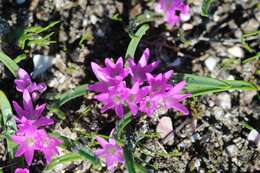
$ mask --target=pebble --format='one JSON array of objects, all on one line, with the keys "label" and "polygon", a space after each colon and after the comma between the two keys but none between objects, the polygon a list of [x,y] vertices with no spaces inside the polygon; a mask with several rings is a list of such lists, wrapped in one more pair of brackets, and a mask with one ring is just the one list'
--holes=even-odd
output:
[{"label": "pebble", "polygon": [[165,116],[160,119],[156,129],[157,130],[155,131],[159,133],[161,138],[163,139],[163,143],[171,145],[173,144],[174,140],[173,127],[171,118]]},{"label": "pebble", "polygon": [[215,67],[219,61],[219,58],[214,57],[210,57],[206,59],[205,64],[209,71],[213,71]]},{"label": "pebble", "polygon": [[226,146],[228,147],[226,148],[229,155],[232,157],[236,156],[238,154],[238,150],[236,146],[237,145],[228,145],[230,146]]},{"label": "pebble", "polygon": [[247,138],[248,140],[254,142],[257,146],[259,150],[260,148],[260,134],[258,133],[259,132],[254,129],[249,132],[251,133],[249,133]]},{"label": "pebble", "polygon": [[244,52],[242,48],[238,46],[233,46],[235,47],[232,47],[228,49],[227,50],[227,51],[230,55],[234,57],[243,58],[244,56]]},{"label": "pebble", "polygon": [[258,21],[254,19],[249,19],[251,20],[247,21],[241,25],[242,30],[246,33],[253,32],[257,30],[259,26],[259,22]]},{"label": "pebble", "polygon": [[19,5],[23,4],[26,0],[16,0],[16,3]]},{"label": "pebble", "polygon": [[193,25],[188,23],[185,23],[182,25],[182,29],[185,31],[193,29]]},{"label": "pebble", "polygon": [[224,112],[222,108],[215,106],[213,109],[213,114],[217,120],[219,120],[223,119]]},{"label": "pebble", "polygon": [[34,69],[32,73],[32,77],[34,78],[43,73],[51,66],[52,62],[52,58],[49,58],[51,57],[45,55],[41,55],[37,54],[38,55],[34,55],[33,58]]},{"label": "pebble", "polygon": [[231,107],[231,98],[229,94],[227,93],[222,93],[218,95],[217,98],[217,99],[219,106],[223,108],[224,109],[230,109]]}]

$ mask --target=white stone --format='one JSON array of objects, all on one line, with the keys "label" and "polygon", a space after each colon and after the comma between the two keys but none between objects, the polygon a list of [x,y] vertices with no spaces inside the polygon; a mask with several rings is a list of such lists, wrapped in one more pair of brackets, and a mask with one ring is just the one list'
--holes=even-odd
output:
[{"label": "white stone", "polygon": [[238,46],[236,46],[229,48],[227,51],[230,55],[234,57],[243,58],[244,56],[244,52],[242,48]]},{"label": "white stone", "polygon": [[24,3],[26,0],[16,0],[16,3],[20,5]]},{"label": "white stone", "polygon": [[217,96],[219,106],[220,106],[224,109],[230,109],[231,107],[231,98],[229,94],[225,93],[222,93]]},{"label": "white stone", "polygon": [[211,57],[209,57],[209,58],[205,60],[205,64],[209,71],[213,71],[215,67],[219,61],[219,58]]},{"label": "white stone", "polygon": [[174,140],[173,127],[171,118],[165,116],[160,119],[156,129],[157,130],[155,131],[159,133],[161,138],[163,139],[163,143],[171,145],[173,144]]},{"label": "white stone", "polygon": [[260,149],[260,134],[258,132],[258,130],[257,132],[254,128],[253,131],[252,129],[247,138],[250,142],[251,141],[254,142],[256,145],[259,151]]},{"label": "white stone", "polygon": [[45,72],[52,64],[52,58],[48,57],[50,56],[41,55],[37,54],[38,55],[34,55],[33,58],[34,69],[31,75],[32,75],[33,79],[34,78],[39,75]]},{"label": "white stone", "polygon": [[193,29],[193,25],[188,23],[185,23],[182,25],[182,29],[185,31]]}]

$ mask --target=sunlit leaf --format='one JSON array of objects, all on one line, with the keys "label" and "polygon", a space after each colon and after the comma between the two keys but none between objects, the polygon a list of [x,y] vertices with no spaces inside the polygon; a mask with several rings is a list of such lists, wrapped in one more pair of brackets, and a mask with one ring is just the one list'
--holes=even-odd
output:
[{"label": "sunlit leaf", "polygon": [[202,15],[207,17],[209,12],[209,9],[212,4],[215,0],[203,0],[202,9]]},{"label": "sunlit leaf", "polygon": [[189,74],[185,74],[184,77],[183,77],[187,84],[186,83],[185,91],[192,94],[193,96],[197,96],[215,92],[220,92],[232,90],[259,90],[259,86],[255,86],[257,85],[244,81],[236,80],[220,80],[207,77],[205,77]]},{"label": "sunlit leaf", "polygon": [[63,165],[74,161],[83,160],[82,156],[77,152],[72,152],[65,154],[59,157],[55,158],[49,163],[45,169],[46,171],[54,169],[57,165]]},{"label": "sunlit leaf", "polygon": [[4,92],[0,90],[0,107],[1,113],[0,115],[2,115],[1,120],[2,124],[1,124],[4,130],[3,129],[3,133],[5,137],[7,142],[7,146],[8,152],[11,158],[13,158],[15,150],[15,144],[10,140],[10,136],[14,134],[15,134],[17,128],[16,125],[15,119],[12,112],[12,108]]},{"label": "sunlit leaf", "polygon": [[[127,51],[125,57],[127,60],[130,57],[134,57],[136,50],[137,47],[140,40],[149,28],[149,25],[145,24],[146,25],[143,25],[140,27],[132,38],[127,49]],[[126,62],[127,64],[127,61]]]},{"label": "sunlit leaf", "polygon": [[10,58],[5,54],[1,51],[0,52],[0,60],[9,70],[16,78],[17,73],[16,75],[18,68],[19,70],[19,67],[16,63],[15,61]]}]

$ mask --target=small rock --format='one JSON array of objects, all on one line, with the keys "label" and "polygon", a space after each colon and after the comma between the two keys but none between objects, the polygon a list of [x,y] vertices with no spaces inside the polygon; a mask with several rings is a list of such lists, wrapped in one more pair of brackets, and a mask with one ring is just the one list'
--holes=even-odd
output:
[{"label": "small rock", "polygon": [[228,145],[230,146],[226,146],[228,147],[226,148],[228,153],[231,157],[237,156],[238,154],[238,147],[237,149],[236,145]]},{"label": "small rock", "polygon": [[238,46],[236,46],[229,48],[227,51],[230,55],[234,57],[243,58],[244,56],[244,52],[242,48]]},{"label": "small rock", "polygon": [[16,0],[16,3],[19,5],[23,4],[26,0]]},{"label": "small rock", "polygon": [[258,132],[258,130],[257,132],[254,128],[253,130],[251,130],[247,138],[248,140],[254,142],[257,146],[260,150],[260,134]]},{"label": "small rock", "polygon": [[193,29],[193,25],[188,23],[185,23],[182,25],[182,29],[185,31]]},{"label": "small rock", "polygon": [[41,55],[37,55],[39,54],[35,55],[34,54],[33,59],[34,69],[31,75],[32,75],[33,79],[34,78],[43,73],[51,66],[52,62],[52,58],[50,58],[49,56]]},{"label": "small rock", "polygon": [[253,32],[257,30],[259,26],[259,22],[258,21],[254,19],[249,19],[251,20],[247,21],[241,25],[242,30],[246,33]]},{"label": "small rock", "polygon": [[222,120],[223,118],[224,112],[222,108],[215,106],[213,109],[213,114],[217,120]]},{"label": "small rock", "polygon": [[170,145],[172,145],[174,141],[173,127],[171,118],[165,116],[160,119],[156,129],[156,131],[161,135],[159,136],[163,139],[163,143],[166,144],[166,143]]},{"label": "small rock", "polygon": [[205,64],[209,71],[213,71],[215,67],[219,61],[219,58],[212,57],[208,57],[210,58],[206,59]]},{"label": "small rock", "polygon": [[224,109],[230,109],[231,107],[231,98],[229,94],[227,93],[222,93],[217,96],[218,104]]}]

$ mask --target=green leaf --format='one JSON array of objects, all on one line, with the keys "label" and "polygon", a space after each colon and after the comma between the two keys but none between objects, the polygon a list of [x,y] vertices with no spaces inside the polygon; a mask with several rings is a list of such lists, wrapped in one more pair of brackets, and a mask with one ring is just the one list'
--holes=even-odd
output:
[{"label": "green leaf", "polygon": [[55,158],[49,163],[45,169],[46,171],[54,169],[57,165],[60,165],[72,162],[73,161],[83,160],[82,156],[79,153],[75,152],[72,152],[65,154],[59,157]]},{"label": "green leaf", "polygon": [[57,94],[55,97],[56,101],[55,99],[55,106],[56,104],[59,108],[60,107],[69,101],[78,97],[85,95],[87,92],[87,85],[85,84],[83,85],[81,85],[69,90],[62,94]]},{"label": "green leaf", "polygon": [[58,146],[62,146],[60,147],[67,149],[65,150],[71,151],[75,149],[77,145],[79,145],[81,144],[77,141],[69,138],[65,136],[58,134],[60,133],[54,132],[52,133],[50,133],[50,135],[61,140],[62,140],[63,143],[60,145]]},{"label": "green leaf", "polygon": [[208,17],[208,12],[211,5],[215,0],[203,0],[202,9],[202,16],[204,16]]},{"label": "green leaf", "polygon": [[135,163],[135,165],[134,165],[136,170],[138,171],[136,172],[145,173],[149,173],[149,171],[143,166],[141,164]]},{"label": "green leaf", "polygon": [[26,54],[21,54],[19,55],[14,59],[15,63],[18,63],[26,59],[27,55],[26,57]]},{"label": "green leaf", "polygon": [[241,42],[244,47],[248,52],[253,53],[254,51],[249,45],[247,42],[247,38],[250,37],[252,37],[260,35],[260,30],[256,30],[258,31],[247,33],[242,35],[241,40]]},{"label": "green leaf", "polygon": [[129,131],[126,131],[125,133],[126,139],[126,143],[124,147],[123,146],[123,151],[125,162],[126,167],[129,173],[136,173],[135,168],[135,162],[133,156],[133,154],[131,150],[132,148],[132,144],[130,140],[130,136]]},{"label": "green leaf", "polygon": [[48,30],[53,27],[59,23],[61,22],[59,21],[55,21],[51,23],[48,26],[44,27],[38,26],[34,26],[26,28],[18,40],[18,45],[21,49],[25,49],[26,45],[32,46],[34,45],[43,46],[48,45],[54,43],[55,43],[55,41],[51,41],[51,36],[55,33],[51,32],[43,37],[42,34],[42,33]]},{"label": "green leaf", "polygon": [[0,52],[0,60],[9,70],[16,78],[17,74],[17,70],[19,69],[19,67],[15,62],[15,61],[10,58],[5,54],[1,51]]},{"label": "green leaf", "polygon": [[100,160],[94,155],[95,154],[88,149],[86,148],[81,148],[79,151],[79,153],[85,160],[90,161],[91,164],[96,167],[101,167],[101,165]]},{"label": "green leaf", "polygon": [[138,16],[131,20],[130,20],[128,28],[128,30],[130,34],[130,35],[134,35],[134,31],[141,25],[158,20],[163,17],[163,15],[156,12],[149,11],[145,11],[144,13]]},{"label": "green leaf", "polygon": [[14,154],[15,147],[14,143],[10,140],[10,136],[14,134],[15,134],[16,130],[17,130],[16,125],[15,119],[12,112],[12,108],[6,96],[2,90],[0,90],[0,100],[1,100],[0,104],[1,116],[2,114],[1,120],[3,128],[3,133],[7,141],[8,152],[11,158],[13,158]]},{"label": "green leaf", "polygon": [[117,140],[120,140],[122,136],[124,129],[132,120],[132,116],[130,112],[129,112],[123,117],[124,118],[120,120],[116,127],[116,130],[114,134],[114,138]]},{"label": "green leaf", "polygon": [[254,85],[254,84],[244,81],[234,80],[220,80],[207,77],[198,76],[190,74],[185,74],[184,77],[185,82],[186,80],[186,84],[185,91],[192,94],[193,96],[197,96],[215,92],[219,92],[231,90],[259,90],[259,86]]},{"label": "green leaf", "polygon": [[[146,25],[143,25],[140,27],[132,38],[129,45],[127,49],[126,55],[125,56],[126,60],[130,57],[134,57],[136,49],[140,40],[149,28],[149,25],[145,24]],[[127,60],[126,62],[126,67],[127,65]]]}]

